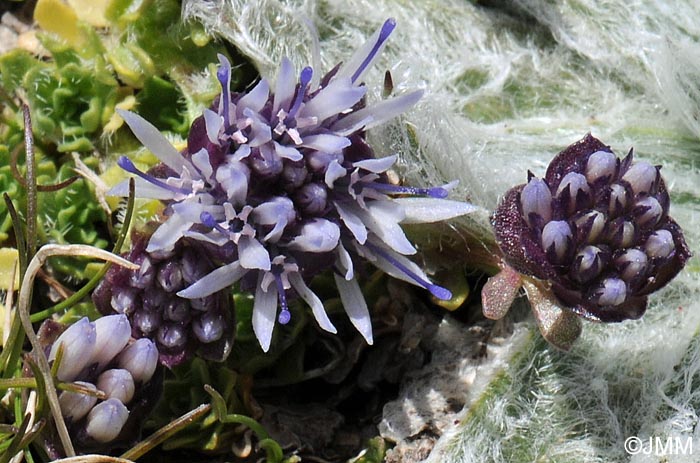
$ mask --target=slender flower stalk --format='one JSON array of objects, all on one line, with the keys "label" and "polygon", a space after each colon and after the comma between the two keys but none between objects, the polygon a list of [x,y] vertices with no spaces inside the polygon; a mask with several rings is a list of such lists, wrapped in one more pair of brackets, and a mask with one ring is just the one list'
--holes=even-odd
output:
[{"label": "slender flower stalk", "polygon": [[[389,120],[409,109],[420,99],[423,91],[414,91],[370,105],[365,100],[367,89],[362,79],[381,52],[396,24],[389,18],[347,62],[332,69],[315,84],[313,68],[307,67],[296,74],[291,61],[283,58],[274,88],[265,78],[246,94],[231,93],[231,64],[221,55],[217,76],[223,91],[213,106],[193,122],[185,151],[179,154],[152,125],[134,113],[119,112],[138,139],[163,162],[149,172],[140,172],[127,157],[119,160],[120,167],[135,175],[138,196],[165,200],[167,220],[154,232],[145,251],[167,253],[184,237],[205,242],[221,266],[176,294],[189,299],[205,298],[239,282],[242,288],[254,291],[253,329],[264,351],[269,349],[275,323],[290,322],[289,300],[296,295],[309,304],[320,327],[335,334],[336,330],[318,297],[307,287],[312,276],[325,269],[332,269],[348,317],[370,345],[373,341],[369,312],[355,275],[355,267],[361,257],[393,276],[426,289],[440,299],[451,299],[449,291],[432,283],[425,273],[406,256],[417,253],[399,225],[404,222],[435,222],[474,211],[473,205],[447,199],[450,187],[416,188],[391,184],[386,172],[396,163],[397,155],[377,159],[364,137],[365,131]],[[126,195],[126,182],[112,189],[113,195]],[[198,329],[205,334],[215,328],[205,323]],[[406,197],[420,197],[421,202],[401,201]]]}]

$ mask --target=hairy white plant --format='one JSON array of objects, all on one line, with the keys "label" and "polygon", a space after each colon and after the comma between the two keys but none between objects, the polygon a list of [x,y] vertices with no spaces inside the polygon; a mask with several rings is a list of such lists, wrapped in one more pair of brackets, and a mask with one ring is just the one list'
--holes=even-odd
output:
[{"label": "hairy white plant", "polygon": [[[390,69],[396,84],[427,90],[421,102],[399,122],[370,132],[377,146],[399,154],[403,174],[414,184],[440,184],[457,176],[461,181],[456,191],[476,204],[491,209],[511,186],[524,182],[527,169],[539,177],[556,153],[589,132],[622,153],[634,146],[636,157],[662,167],[672,200],[671,214],[684,229],[689,248],[697,254],[700,241],[700,174],[696,162],[699,147],[700,51],[696,38],[700,36],[700,6],[692,0],[661,1],[513,0],[506,2],[466,2],[462,0],[403,2],[394,0],[300,1],[186,0],[185,13],[203,21],[209,30],[232,41],[269,77],[282,56],[288,56],[297,66],[335,63],[387,17],[395,17],[398,25],[393,39],[372,72]],[[483,391],[471,391],[461,420],[438,441],[429,461],[611,461],[627,458],[622,442],[629,436],[696,436],[700,393],[696,388],[700,367],[700,266],[695,256],[676,280],[650,299],[649,310],[642,320],[610,325],[585,324],[583,335],[571,352],[561,354],[534,336]],[[480,235],[487,224],[485,215],[481,221],[466,223],[459,233]],[[322,47],[307,46],[317,30]]]}]

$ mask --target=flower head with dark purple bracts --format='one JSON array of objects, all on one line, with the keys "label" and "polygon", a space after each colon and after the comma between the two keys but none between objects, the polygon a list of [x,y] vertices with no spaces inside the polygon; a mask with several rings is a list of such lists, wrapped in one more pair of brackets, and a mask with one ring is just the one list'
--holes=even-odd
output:
[{"label": "flower head with dark purple bracts", "polygon": [[[330,332],[336,332],[319,299],[306,283],[320,271],[331,267],[347,315],[369,344],[373,342],[369,313],[354,273],[355,262],[360,256],[395,277],[424,288],[440,299],[450,299],[450,291],[432,283],[420,268],[405,256],[417,252],[400,227],[401,223],[433,222],[469,213],[475,208],[467,203],[447,200],[448,187],[414,188],[390,184],[387,173],[398,157],[376,158],[371,147],[365,141],[363,132],[404,112],[419,100],[423,92],[415,91],[367,106],[362,78],[379,55],[396,24],[389,19],[349,60],[315,81],[313,69],[306,67],[297,76],[289,59],[283,59],[273,92],[266,78],[245,94],[230,92],[231,66],[222,55],[217,75],[223,90],[217,102],[192,124],[186,151],[178,153],[152,125],[133,113],[119,111],[133,132],[164,164],[148,173],[140,172],[126,157],[119,160],[120,167],[138,176],[137,195],[165,200],[169,217],[152,236],[146,251],[170,250],[184,235],[207,243],[223,265],[177,294],[187,298],[203,298],[237,282],[255,292],[253,328],[264,351],[269,349],[275,319],[284,324],[290,321],[287,299],[295,293],[310,306],[320,327]],[[127,195],[126,182],[114,188],[113,194]]]},{"label": "flower head with dark purple bracts", "polygon": [[505,196],[494,215],[493,224],[498,243],[508,264],[520,273],[551,282],[552,291],[563,305],[582,317],[596,321],[615,322],[642,317],[646,309],[648,295],[666,285],[683,267],[690,255],[680,227],[668,214],[670,200],[659,167],[643,161],[634,163],[632,150],[624,159],[619,159],[607,146],[588,134],[584,139],[568,147],[552,160],[543,179],[529,175],[528,183],[511,189]]}]

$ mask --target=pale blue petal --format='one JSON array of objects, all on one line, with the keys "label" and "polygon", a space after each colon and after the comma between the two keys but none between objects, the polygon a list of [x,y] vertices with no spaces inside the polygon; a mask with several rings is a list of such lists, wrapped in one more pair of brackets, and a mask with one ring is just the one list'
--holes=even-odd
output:
[{"label": "pale blue petal", "polygon": [[431,223],[447,220],[464,215],[472,213],[478,210],[484,210],[484,209],[469,203],[451,200],[420,197],[405,197],[392,200],[404,208],[405,214],[405,218],[400,222],[404,224]]},{"label": "pale blue petal", "polygon": [[308,148],[313,149],[327,153],[336,153],[340,151],[351,144],[351,141],[347,138],[329,134],[318,134],[320,135],[304,136],[301,146]]},{"label": "pale blue petal", "polygon": [[340,202],[333,202],[338,212],[341,219],[347,228],[348,228],[355,238],[360,244],[364,244],[367,238],[368,233],[364,223],[353,211],[352,205],[344,205]]},{"label": "pale blue petal", "polygon": [[[253,214],[255,217],[255,221],[263,225],[271,225],[277,222],[283,209],[294,208],[294,206],[291,201],[286,198],[275,198],[270,201],[263,203],[255,208]],[[286,214],[284,214],[285,218]]]},{"label": "pale blue petal", "polygon": [[354,276],[354,268],[352,260],[350,255],[343,245],[340,242],[337,249],[339,259],[338,264],[339,269],[343,272],[346,280],[351,280]]},{"label": "pale blue petal", "polygon": [[262,244],[256,239],[244,235],[239,238],[238,245],[239,258],[241,266],[247,269],[259,269],[269,271],[271,267],[270,257],[268,252]]},{"label": "pale blue petal", "polygon": [[119,109],[115,109],[124,120],[130,128],[137,139],[161,161],[176,172],[182,172],[184,167],[191,167],[189,164],[164,136],[159,132],[157,128],[140,116],[132,112]]},{"label": "pale blue petal", "polygon": [[251,119],[250,134],[247,144],[253,147],[258,147],[268,142],[272,139],[272,132],[270,127],[266,122],[262,120],[258,114],[249,109],[245,109],[243,112],[245,116]]},{"label": "pale blue petal", "polygon": [[304,105],[300,111],[300,117],[316,117],[319,123],[331,116],[338,114],[353,107],[366,93],[366,87],[357,87],[352,84],[349,78],[335,78],[316,95]]},{"label": "pale blue petal", "polygon": [[150,238],[146,251],[150,253],[157,251],[168,251],[172,250],[174,245],[194,223],[194,221],[187,220],[179,214],[173,214],[168,220],[159,226]]},{"label": "pale blue petal", "polygon": [[408,255],[415,254],[416,250],[406,237],[399,224],[404,218],[403,208],[391,201],[374,201],[368,204],[366,212],[357,208],[357,213],[365,225],[379,238],[388,246],[401,254]]},{"label": "pale blue petal", "polygon": [[219,246],[223,246],[229,241],[229,237],[218,232],[206,233],[206,234],[198,232],[190,231],[186,231],[183,236]]},{"label": "pale blue petal", "polygon": [[[176,193],[172,191],[155,185],[139,177],[134,177],[135,196],[139,198],[146,198],[162,200],[170,200],[175,198]],[[129,193],[129,181],[128,179],[116,185],[105,194],[108,196],[113,196],[128,197]]]},{"label": "pale blue petal", "polygon": [[291,160],[292,161],[299,161],[303,159],[303,155],[295,148],[291,146],[286,145],[282,145],[275,141],[274,143],[275,151],[279,157]]},{"label": "pale blue petal", "polygon": [[299,273],[294,272],[289,274],[289,282],[300,297],[311,307],[313,315],[321,328],[331,333],[337,333],[337,330],[329,319],[322,303],[318,296],[310,290]]},{"label": "pale blue petal", "polygon": [[288,110],[292,99],[294,96],[296,85],[297,85],[294,67],[292,63],[287,57],[283,57],[277,77],[273,106],[272,115],[276,116],[280,108]]},{"label": "pale blue petal", "polygon": [[[360,128],[367,130],[384,123],[392,119],[405,112],[417,103],[423,95],[423,91],[419,90],[413,92],[379,102],[354,112],[341,119],[331,126],[331,130],[344,134],[349,134]],[[358,125],[364,121],[368,121],[363,125]]]},{"label": "pale blue petal", "polygon": [[217,170],[216,175],[216,179],[223,188],[227,195],[228,200],[233,204],[237,206],[244,204],[247,197],[249,184],[250,170],[244,163],[233,160],[221,165]]},{"label": "pale blue petal", "polygon": [[340,275],[334,274],[335,281],[344,308],[351,322],[365,339],[369,345],[373,345],[373,338],[370,314],[366,302],[356,279],[346,280]]},{"label": "pale blue petal", "polygon": [[239,146],[237,150],[233,153],[233,160],[235,161],[239,161],[249,156],[251,152],[251,148],[248,144],[244,144]]},{"label": "pale blue petal", "polygon": [[275,285],[268,285],[267,292],[262,289],[262,281],[263,273],[260,271],[254,301],[252,320],[253,329],[263,351],[267,352],[270,347],[273,331],[276,322],[277,302],[277,289]]},{"label": "pale blue petal", "polygon": [[188,287],[178,292],[178,296],[189,299],[196,299],[205,297],[215,293],[228,287],[235,283],[247,273],[248,269],[243,268],[238,261],[220,267],[203,277]]},{"label": "pale blue petal", "polygon": [[209,109],[205,109],[203,113],[207,135],[210,142],[217,145],[220,145],[219,138],[219,134],[222,127],[224,123],[224,118],[217,113]]},{"label": "pale blue petal", "polygon": [[268,99],[269,93],[269,85],[266,79],[261,79],[259,83],[249,92],[242,97],[236,105],[240,115],[245,109],[249,109],[257,113],[262,110]]},{"label": "pale blue petal", "polygon": [[324,180],[326,184],[329,188],[333,188],[333,185],[336,180],[343,177],[347,174],[347,170],[341,166],[339,162],[334,159],[328,165],[326,171]]},{"label": "pale blue petal", "polygon": [[361,118],[351,117],[358,112],[352,112],[338,121],[330,127],[332,131],[338,135],[347,136],[364,129],[367,126],[373,121],[373,116],[367,113],[363,113]]},{"label": "pale blue petal", "polygon": [[176,203],[171,206],[174,212],[173,216],[179,216],[190,222],[196,223],[200,222],[201,212],[208,212],[218,218],[223,217],[223,206],[215,204],[207,204],[191,201],[186,202]]},{"label": "pale blue petal", "polygon": [[375,173],[381,173],[385,172],[394,165],[398,158],[397,154],[380,158],[370,159],[354,162],[353,165],[354,167],[361,168],[370,172]]},{"label": "pale blue petal", "polygon": [[213,173],[213,168],[210,162],[209,154],[206,149],[202,148],[196,153],[192,155],[192,162],[202,175],[204,179],[210,179]]},{"label": "pale blue petal", "polygon": [[293,202],[288,198],[282,197],[277,197],[269,201],[264,203],[256,207],[253,212],[253,216],[255,223],[262,225],[274,225],[274,229],[264,237],[264,240],[276,242],[280,238],[289,220],[293,218],[295,214]]},{"label": "pale blue petal", "polygon": [[336,248],[340,237],[340,229],[336,224],[330,221],[318,218],[303,225],[298,236],[293,239],[289,245],[290,249],[315,253],[329,252]]}]

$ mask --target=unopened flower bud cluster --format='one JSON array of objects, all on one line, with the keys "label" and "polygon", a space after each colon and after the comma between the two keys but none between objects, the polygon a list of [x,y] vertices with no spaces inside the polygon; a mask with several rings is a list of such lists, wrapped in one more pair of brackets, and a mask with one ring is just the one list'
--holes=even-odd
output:
[{"label": "unopened flower bud cluster", "polygon": [[646,310],[647,296],[665,285],[682,269],[690,254],[679,226],[668,214],[670,201],[659,167],[644,161],[634,163],[632,151],[623,159],[618,158],[608,147],[590,135],[560,153],[551,163],[543,180],[531,175],[528,182],[509,191],[496,212],[493,221],[495,233],[507,263],[522,273],[550,281],[555,295],[577,314],[593,320],[611,322],[640,317]]},{"label": "unopened flower bud cluster", "polygon": [[177,292],[197,281],[215,268],[198,242],[190,240],[180,240],[172,250],[149,253],[145,250],[146,238],[137,234],[133,239],[131,251],[125,255],[127,259],[140,265],[140,269],[135,271],[113,266],[93,294],[93,301],[100,312],[104,314],[118,313],[127,315],[132,324],[132,335],[136,338],[150,338],[156,343],[160,356],[160,362],[169,367],[182,363],[197,350],[203,357],[213,360],[223,360],[231,347],[233,335],[232,311],[229,305],[230,298],[225,291],[198,298],[189,299],[178,296]]},{"label": "unopened flower bud cluster", "polygon": [[83,318],[70,326],[58,337],[49,349],[49,361],[55,361],[60,349],[62,353],[56,375],[59,382],[74,383],[87,391],[101,391],[106,398],[102,401],[95,395],[81,392],[63,391],[58,395],[62,413],[77,442],[86,442],[90,445],[109,444],[120,435],[129,417],[130,407],[142,390],[152,379],[158,363],[158,350],[150,339],[131,339],[131,327],[125,315],[112,315],[99,318],[93,322]]}]

